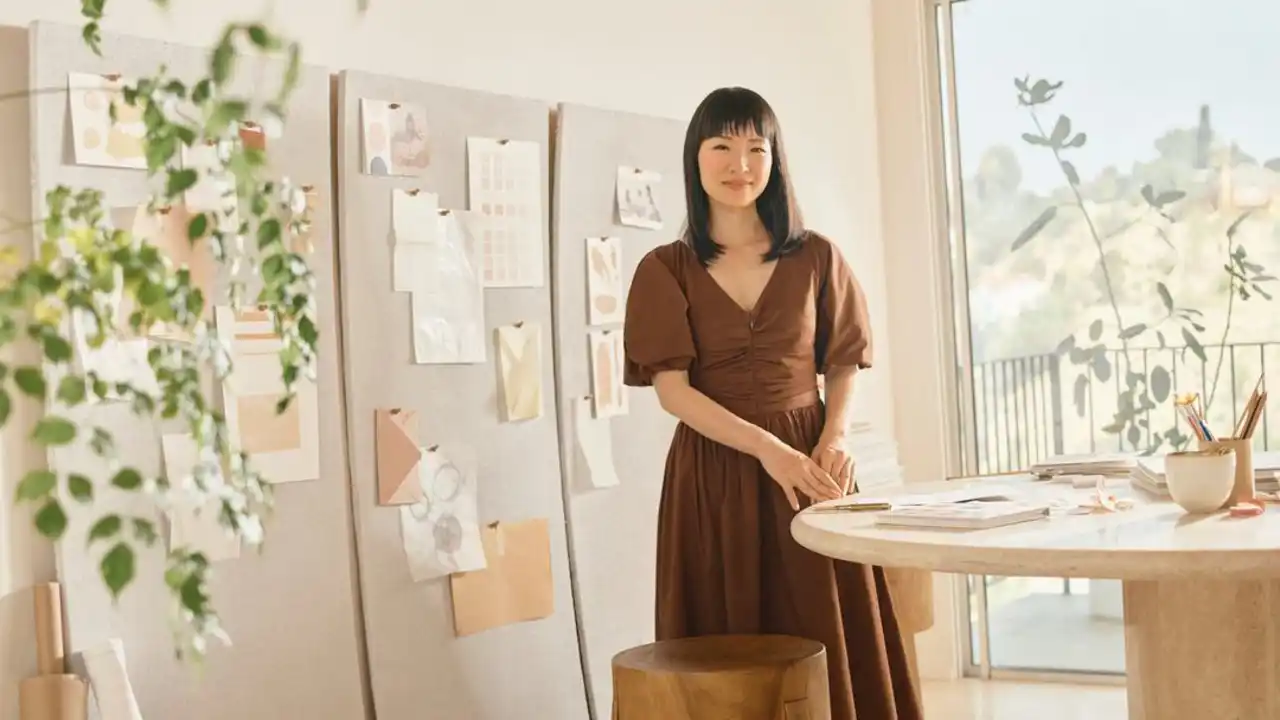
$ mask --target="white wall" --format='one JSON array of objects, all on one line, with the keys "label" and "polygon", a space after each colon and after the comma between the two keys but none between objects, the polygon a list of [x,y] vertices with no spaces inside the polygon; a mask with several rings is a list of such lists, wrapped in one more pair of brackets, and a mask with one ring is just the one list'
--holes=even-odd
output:
[{"label": "white wall", "polygon": [[[876,116],[872,64],[871,0],[658,0],[628,5],[598,0],[372,0],[368,15],[357,17],[355,0],[173,0],[169,15],[153,9],[152,0],[109,0],[107,30],[200,45],[209,43],[227,20],[255,20],[267,13],[282,29],[303,41],[306,61],[336,69],[353,68],[542,99],[574,102],[684,119],[707,91],[724,84],[753,86],[771,100],[782,119],[798,190],[810,224],[838,239],[866,287],[878,342],[877,368],[860,383],[857,415],[892,428],[893,414],[876,143]],[[0,597],[53,574],[51,553],[45,544],[29,542],[25,512],[10,521],[8,505],[14,484],[33,459],[14,424],[6,434],[0,491]],[[29,213],[25,107],[11,101],[0,107],[0,210]],[[77,22],[78,0],[0,3],[0,25],[24,27],[34,19]],[[26,70],[0,61],[0,93],[14,87]],[[0,664],[0,697],[12,697],[8,691],[25,670]],[[11,619],[0,613],[0,637],[7,640],[30,623],[24,616]],[[6,53],[14,46],[0,35]]]}]

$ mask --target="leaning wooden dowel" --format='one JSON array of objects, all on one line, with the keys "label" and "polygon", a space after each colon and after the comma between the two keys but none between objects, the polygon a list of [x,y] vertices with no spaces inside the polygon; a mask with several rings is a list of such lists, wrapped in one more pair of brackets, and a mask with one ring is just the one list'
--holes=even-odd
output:
[{"label": "leaning wooden dowel", "polygon": [[33,589],[38,675],[62,675],[66,669],[62,620],[60,587],[58,583],[37,584]]},{"label": "leaning wooden dowel", "polygon": [[62,619],[62,602],[59,583],[44,583],[34,587],[32,593],[34,610],[33,614],[38,675],[21,680],[18,689],[19,720],[85,720],[87,713],[88,684],[81,678],[72,674],[66,674],[65,652]]}]

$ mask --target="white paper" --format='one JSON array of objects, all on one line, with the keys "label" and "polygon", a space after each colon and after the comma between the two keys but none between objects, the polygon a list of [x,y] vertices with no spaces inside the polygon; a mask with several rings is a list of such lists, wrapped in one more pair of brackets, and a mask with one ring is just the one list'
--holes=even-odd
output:
[{"label": "white paper", "polygon": [[541,146],[535,142],[469,137],[467,141],[468,163],[468,209],[479,216],[474,227],[483,260],[484,282],[487,287],[541,287],[545,285],[544,254],[545,239],[543,210]]},{"label": "white paper", "polygon": [[661,175],[655,171],[649,171],[633,167],[622,166],[618,168],[616,188],[619,222],[624,225],[652,229],[662,229],[663,221],[659,207],[658,198]]},{"label": "white paper", "polygon": [[625,313],[621,275],[621,244],[618,237],[591,237],[586,240],[586,259],[588,283],[588,325],[599,325],[619,323],[623,321]]},{"label": "white paper", "polygon": [[[208,561],[215,562],[238,558],[241,552],[241,545],[237,536],[220,522],[220,501],[216,495],[218,487],[224,484],[219,463],[212,453],[202,463],[195,439],[187,434],[164,434],[161,439],[166,474],[172,489],[173,504],[169,511],[169,547],[171,551],[184,546],[190,551],[203,553]],[[198,464],[204,468],[206,498],[202,504],[197,501],[198,488],[193,475]]]},{"label": "white paper", "polygon": [[273,406],[285,392],[279,355],[283,343],[275,332],[269,311],[244,307],[237,316],[229,306],[215,306],[215,320],[218,337],[230,350],[234,367],[223,386],[224,415],[233,446],[250,454],[255,469],[269,482],[277,483],[317,480],[320,474],[318,405],[317,390],[314,382],[301,377],[295,384],[296,395],[283,415],[276,413]]},{"label": "white paper", "polygon": [[123,644],[120,639],[114,638],[80,653],[87,672],[90,685],[98,711],[98,720],[143,720],[129,677]]},{"label": "white paper", "polygon": [[485,569],[486,563],[479,525],[476,486],[476,459],[472,448],[461,446],[425,448],[419,467],[419,482],[424,497],[420,502],[400,507],[403,546],[413,581],[419,582],[454,573]]},{"label": "white paper", "polygon": [[395,282],[398,290],[402,284],[411,292],[414,356],[416,364],[483,363],[487,358],[484,307],[484,290],[474,236],[470,233],[467,215],[457,210],[436,216],[438,242],[410,252],[417,256],[411,260],[405,255],[403,268],[398,255]]},{"label": "white paper", "polygon": [[535,323],[524,322],[497,328],[499,352],[499,368],[505,421],[512,422],[535,419],[542,416],[543,407],[541,326]]},{"label": "white paper", "polygon": [[593,418],[593,401],[589,396],[575,400],[575,425],[578,446],[586,463],[586,468],[590,485],[595,488],[613,487],[619,484],[619,480],[614,462],[612,442],[609,421]]},{"label": "white paper", "polygon": [[219,154],[219,144],[199,143],[182,149],[182,162],[185,169],[195,170],[198,174],[197,182],[183,194],[187,208],[192,213],[215,213],[216,227],[224,232],[233,233],[238,231],[240,222],[234,177]]},{"label": "white paper", "polygon": [[424,107],[420,105],[361,98],[363,169],[365,174],[383,176],[414,176],[422,174],[430,165],[431,149],[430,133]]},{"label": "white paper", "polygon": [[[136,83],[133,78],[119,76],[84,73],[68,73],[68,88],[75,163],[83,165],[143,169],[147,167],[143,141],[145,130],[141,108],[129,106],[123,99],[122,87]],[[110,106],[115,103],[117,118],[113,125],[110,116]]]},{"label": "white paper", "polygon": [[617,330],[604,330],[589,332],[591,386],[594,400],[595,417],[600,418],[627,414],[629,406],[627,391],[623,383],[623,333]]},{"label": "white paper", "polygon": [[436,244],[440,242],[437,217],[439,210],[438,196],[434,193],[418,190],[394,189],[392,193],[392,208],[393,230],[396,244]]}]

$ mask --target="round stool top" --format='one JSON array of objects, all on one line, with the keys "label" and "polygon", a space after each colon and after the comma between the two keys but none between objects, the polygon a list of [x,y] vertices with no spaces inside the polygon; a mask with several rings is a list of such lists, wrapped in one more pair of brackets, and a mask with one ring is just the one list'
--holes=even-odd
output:
[{"label": "round stool top", "polygon": [[673,672],[682,673],[728,671],[790,664],[825,654],[825,647],[817,641],[782,635],[712,635],[708,636],[661,641],[628,649],[616,654],[613,660],[614,667],[650,672]]}]

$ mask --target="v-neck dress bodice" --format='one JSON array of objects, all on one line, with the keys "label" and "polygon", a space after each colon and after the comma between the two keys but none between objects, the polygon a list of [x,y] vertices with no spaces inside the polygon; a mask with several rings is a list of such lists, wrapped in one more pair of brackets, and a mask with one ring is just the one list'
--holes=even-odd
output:
[{"label": "v-neck dress bodice", "polygon": [[[882,568],[831,560],[801,547],[789,534],[793,512],[784,494],[755,458],[713,441],[680,422],[668,453],[658,518],[656,597],[656,635],[659,640],[713,634],[786,634],[818,640],[826,646],[832,720],[920,720],[921,713]],[[624,332],[624,381],[630,386],[650,386],[656,373],[667,370],[687,370],[692,386],[735,414],[759,426],[806,455],[812,453],[821,435],[825,416],[818,390],[818,375],[835,366],[871,367],[872,345],[864,292],[838,249],[824,237],[812,233],[799,249],[780,259],[754,307],[746,312],[700,263],[692,247],[680,240],[658,247],[641,259],[628,292]]]}]

